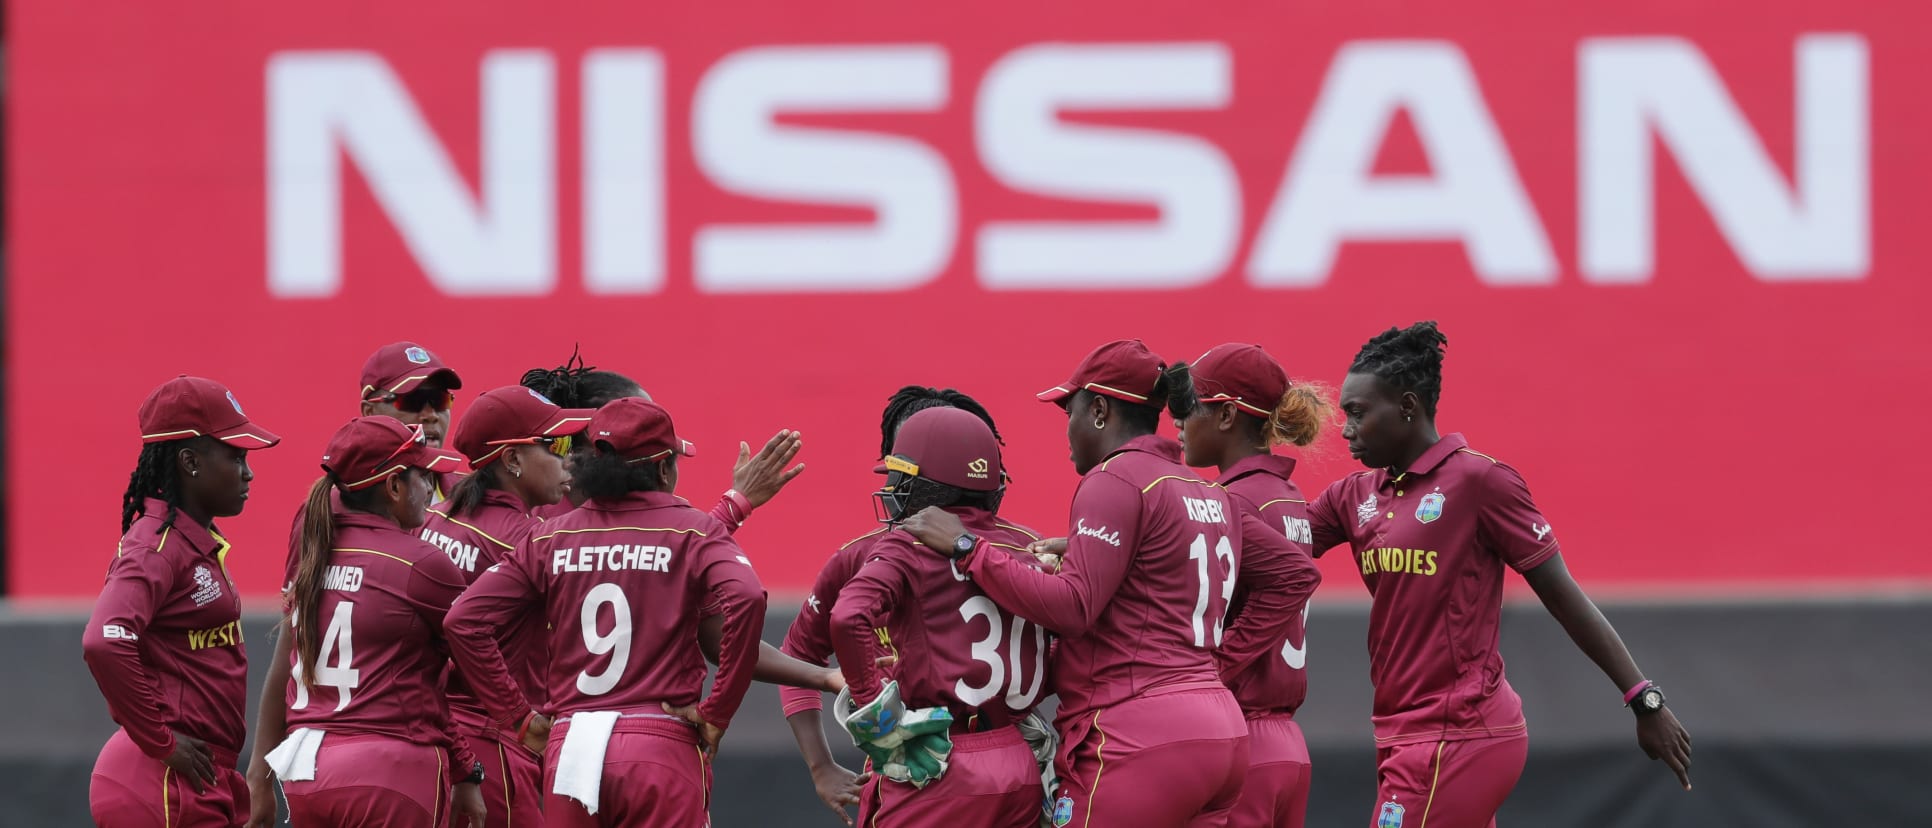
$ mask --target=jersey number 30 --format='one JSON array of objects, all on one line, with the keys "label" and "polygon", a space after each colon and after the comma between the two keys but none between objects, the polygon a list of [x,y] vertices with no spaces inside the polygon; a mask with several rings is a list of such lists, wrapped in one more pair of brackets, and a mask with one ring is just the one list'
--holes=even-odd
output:
[{"label": "jersey number 30", "polygon": [[[989,678],[983,686],[971,686],[963,677],[955,682],[954,695],[967,705],[977,707],[998,695],[1002,685],[1006,685],[1005,702],[1009,709],[1023,710],[1032,706],[1043,687],[1045,669],[1046,631],[1016,616],[1007,619],[989,597],[975,596],[965,601],[958,612],[970,624],[976,617],[984,617],[989,625],[988,636],[972,643],[971,656],[989,667]],[[1023,674],[1023,647],[1029,627],[1034,641],[1033,677],[1029,688]],[[1008,652],[1003,659],[1000,650],[1003,635],[1010,630]],[[1009,665],[1011,682],[1007,685]]]}]

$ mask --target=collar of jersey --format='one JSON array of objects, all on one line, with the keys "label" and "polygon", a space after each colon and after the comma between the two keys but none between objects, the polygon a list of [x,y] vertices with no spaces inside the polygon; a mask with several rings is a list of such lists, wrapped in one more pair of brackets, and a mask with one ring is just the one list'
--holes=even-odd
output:
[{"label": "collar of jersey", "polygon": [[1468,446],[1465,436],[1460,433],[1451,433],[1440,438],[1438,442],[1428,450],[1405,472],[1390,472],[1390,478],[1399,478],[1408,474],[1423,475],[1430,473],[1442,464],[1453,453]]},{"label": "collar of jersey", "polygon": [[689,506],[688,502],[680,497],[665,492],[632,492],[619,497],[587,500],[581,508],[597,511],[624,511],[672,506]]},{"label": "collar of jersey", "polygon": [[1255,473],[1264,473],[1273,475],[1285,480],[1290,478],[1296,465],[1295,458],[1281,456],[1270,454],[1257,454],[1240,460],[1221,475],[1218,482],[1225,485],[1241,477]]}]

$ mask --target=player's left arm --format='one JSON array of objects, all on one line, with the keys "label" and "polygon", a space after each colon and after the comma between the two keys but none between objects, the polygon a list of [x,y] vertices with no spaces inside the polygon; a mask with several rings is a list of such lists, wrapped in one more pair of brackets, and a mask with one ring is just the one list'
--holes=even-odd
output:
[{"label": "player's left arm", "polygon": [[1236,582],[1246,587],[1246,601],[1239,616],[1228,625],[1215,657],[1224,676],[1237,673],[1267,653],[1278,650],[1295,618],[1299,617],[1322,577],[1312,557],[1300,544],[1291,542],[1247,508],[1238,508],[1241,543]]},{"label": "player's left arm", "polygon": [[[452,605],[465,591],[465,580],[447,556],[440,554],[426,556],[411,568],[411,576],[407,590],[407,599],[413,604],[417,614],[431,632],[431,645],[444,659],[444,685],[453,666],[449,658],[451,647],[445,631],[445,624]],[[466,737],[455,722],[445,701],[441,716],[443,728],[448,741],[451,766],[457,778],[465,777],[477,760]]]},{"label": "player's left arm", "polygon": [[857,706],[869,703],[882,689],[885,678],[877,663],[881,646],[875,631],[884,628],[904,592],[910,589],[910,580],[903,564],[888,553],[889,541],[874,547],[874,559],[863,566],[842,588],[840,601],[831,611],[830,626],[833,647],[846,683]]},{"label": "player's left arm", "polygon": [[[1546,608],[1580,649],[1605,673],[1621,694],[1646,680],[1613,626],[1576,583],[1563,560],[1550,525],[1537,508],[1524,481],[1512,468],[1497,462],[1483,479],[1482,511],[1479,521],[1479,537],[1511,566],[1518,570]],[[1665,761],[1686,790],[1690,789],[1691,736],[1668,708],[1637,715],[1637,741],[1651,759]]]}]

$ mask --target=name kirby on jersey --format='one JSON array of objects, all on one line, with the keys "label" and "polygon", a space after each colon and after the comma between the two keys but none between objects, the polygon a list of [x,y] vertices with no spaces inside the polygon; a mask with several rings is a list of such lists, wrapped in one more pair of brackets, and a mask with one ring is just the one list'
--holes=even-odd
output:
[{"label": "name kirby on jersey", "polygon": [[617,544],[604,546],[591,546],[556,549],[553,554],[553,574],[586,572],[635,571],[667,572],[672,551],[668,546]]},{"label": "name kirby on jersey", "polygon": [[1416,549],[1392,548],[1364,549],[1361,556],[1361,572],[1365,575],[1381,573],[1433,576],[1437,571],[1437,551]]},{"label": "name kirby on jersey", "polygon": [[1218,501],[1181,496],[1190,520],[1197,522],[1219,524],[1226,524],[1227,522],[1222,502]]},{"label": "name kirby on jersey", "polygon": [[443,550],[457,567],[466,572],[474,572],[481,550],[476,546],[464,543],[427,528],[420,533],[421,539]]}]

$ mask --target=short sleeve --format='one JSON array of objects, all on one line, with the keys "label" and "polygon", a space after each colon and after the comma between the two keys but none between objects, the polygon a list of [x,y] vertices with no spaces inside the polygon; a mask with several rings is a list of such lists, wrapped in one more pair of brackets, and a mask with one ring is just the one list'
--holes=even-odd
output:
[{"label": "short sleeve", "polygon": [[1509,465],[1496,463],[1483,475],[1481,489],[1482,504],[1478,529],[1481,542],[1515,570],[1522,572],[1533,569],[1558,553],[1559,547],[1550,524],[1537,507],[1523,478]]}]

